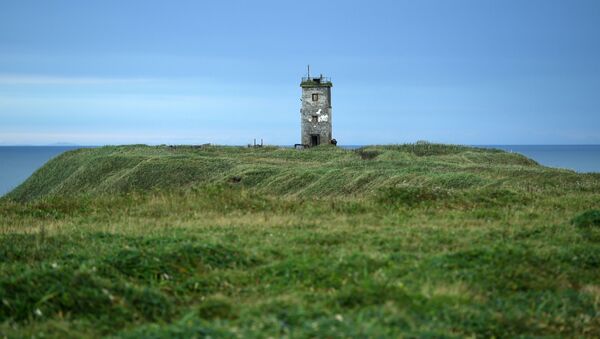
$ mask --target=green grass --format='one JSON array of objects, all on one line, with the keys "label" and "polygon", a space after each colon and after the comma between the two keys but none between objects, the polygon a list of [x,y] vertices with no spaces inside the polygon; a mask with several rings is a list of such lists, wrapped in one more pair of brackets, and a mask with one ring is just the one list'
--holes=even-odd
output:
[{"label": "green grass", "polygon": [[274,148],[121,146],[70,151],[49,162],[0,202],[0,337],[269,337],[504,337],[509,336],[600,337],[600,175],[546,168],[518,154],[451,145],[417,144],[413,145],[371,146],[353,152],[326,146],[300,151]]}]

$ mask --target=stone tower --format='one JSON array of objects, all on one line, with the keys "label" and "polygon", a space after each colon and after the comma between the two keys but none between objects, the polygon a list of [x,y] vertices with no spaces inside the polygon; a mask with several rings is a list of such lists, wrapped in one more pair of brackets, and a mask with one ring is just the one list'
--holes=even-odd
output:
[{"label": "stone tower", "polygon": [[302,90],[301,127],[301,144],[307,145],[311,147],[323,144],[327,144],[331,143],[332,137],[332,115],[331,92],[332,83],[330,79],[322,76],[318,77],[310,77],[309,73],[308,76],[302,78],[301,86]]}]

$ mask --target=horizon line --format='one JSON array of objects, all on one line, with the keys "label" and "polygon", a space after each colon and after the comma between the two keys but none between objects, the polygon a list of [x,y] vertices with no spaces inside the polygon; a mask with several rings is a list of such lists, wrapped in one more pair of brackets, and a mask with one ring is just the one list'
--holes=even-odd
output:
[{"label": "horizon line", "polygon": [[[252,144],[227,144],[205,143],[194,143],[184,144],[162,143],[158,144],[150,143],[134,143],[112,144],[62,144],[0,144],[0,147],[97,147],[120,146],[131,146],[135,145],[152,146],[199,146],[203,145],[218,146],[241,147],[245,147]],[[550,146],[600,146],[600,144],[577,144],[571,143],[559,144],[555,143],[541,144],[505,144],[501,143],[487,144],[448,143],[438,142],[428,142],[428,144],[448,145],[469,146]],[[337,147],[362,146],[377,146],[404,145],[417,144],[417,142],[408,142],[406,143],[384,143],[362,144],[343,144],[337,145]],[[264,144],[264,146],[285,147],[293,147],[293,144]]]}]

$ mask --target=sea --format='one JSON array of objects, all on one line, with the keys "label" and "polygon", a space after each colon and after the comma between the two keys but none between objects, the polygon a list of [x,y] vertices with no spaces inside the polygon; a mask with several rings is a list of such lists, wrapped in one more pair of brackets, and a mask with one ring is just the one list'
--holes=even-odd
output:
[{"label": "sea", "polygon": [[[600,172],[600,145],[474,145],[480,147],[501,149],[506,151],[520,153],[532,159],[545,166],[568,169],[581,173],[590,172]],[[4,195],[24,181],[35,171],[48,161],[64,152],[88,146],[0,146],[0,196]],[[352,149],[362,147],[359,145],[351,145],[341,147]]]}]

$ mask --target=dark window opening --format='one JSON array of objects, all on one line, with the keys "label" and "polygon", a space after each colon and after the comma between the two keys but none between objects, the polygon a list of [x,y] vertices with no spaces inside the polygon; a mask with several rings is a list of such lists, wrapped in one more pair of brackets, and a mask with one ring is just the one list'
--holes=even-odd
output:
[{"label": "dark window opening", "polygon": [[317,115],[313,115],[312,118],[312,122],[314,123],[318,122],[318,117]]},{"label": "dark window opening", "polygon": [[312,134],[314,135],[311,135],[310,144],[310,146],[318,146],[320,143],[320,135],[316,134]]},{"label": "dark window opening", "polygon": [[315,93],[313,94],[312,95],[312,101],[318,101],[318,97],[319,95]]}]

